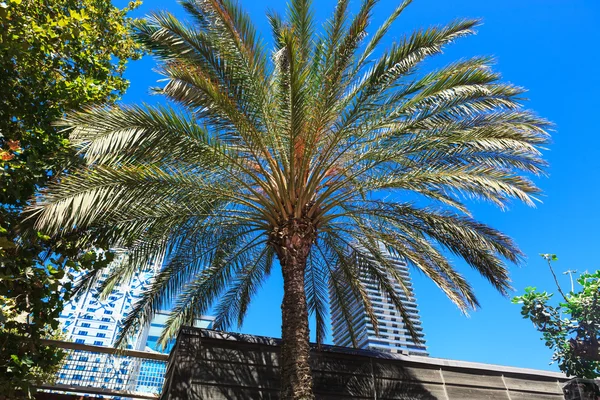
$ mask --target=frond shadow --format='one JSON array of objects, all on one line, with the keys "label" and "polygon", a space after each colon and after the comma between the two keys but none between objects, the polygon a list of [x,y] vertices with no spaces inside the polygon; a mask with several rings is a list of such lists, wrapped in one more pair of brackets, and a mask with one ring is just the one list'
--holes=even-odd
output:
[{"label": "frond shadow", "polygon": [[[243,334],[224,333],[206,330],[183,328],[179,335],[177,344],[172,353],[162,400],[203,399],[243,400],[248,399],[274,400],[279,399],[280,380],[278,363],[280,348],[280,340]],[[437,399],[401,362],[383,353],[327,346],[313,347],[311,353],[311,366],[313,371],[315,398],[321,400],[354,399],[378,399],[433,400]]]}]

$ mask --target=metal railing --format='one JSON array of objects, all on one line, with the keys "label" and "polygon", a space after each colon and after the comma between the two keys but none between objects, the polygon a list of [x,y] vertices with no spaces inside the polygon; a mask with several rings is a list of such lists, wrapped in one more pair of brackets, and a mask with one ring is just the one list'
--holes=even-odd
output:
[{"label": "metal railing", "polygon": [[156,399],[160,394],[163,385],[168,355],[163,354],[88,345],[76,343],[48,340],[44,343],[66,352],[63,363],[54,383],[42,385],[39,389],[45,391],[68,393],[80,393],[118,399]]}]

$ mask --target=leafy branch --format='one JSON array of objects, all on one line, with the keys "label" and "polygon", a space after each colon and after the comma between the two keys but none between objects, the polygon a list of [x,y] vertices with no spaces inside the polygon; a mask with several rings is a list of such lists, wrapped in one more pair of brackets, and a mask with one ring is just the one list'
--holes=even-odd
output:
[{"label": "leafy branch", "polygon": [[586,378],[595,378],[600,376],[600,309],[598,305],[598,300],[600,288],[600,270],[593,273],[584,273],[576,280],[581,288],[577,293],[573,290],[567,294],[562,291],[551,264],[559,259],[554,254],[541,254],[542,258],[546,260],[554,277],[558,289],[564,300],[556,305],[550,305],[553,294],[546,292],[538,292],[532,287],[525,288],[525,294],[513,298],[513,303],[522,305],[521,314],[532,321],[537,330],[541,333],[546,346],[554,350],[552,360],[558,363],[560,369],[568,375]]}]

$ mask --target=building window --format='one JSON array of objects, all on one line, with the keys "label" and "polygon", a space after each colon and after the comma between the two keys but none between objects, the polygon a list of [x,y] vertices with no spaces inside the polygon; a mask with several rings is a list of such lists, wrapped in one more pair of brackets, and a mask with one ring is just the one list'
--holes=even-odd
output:
[{"label": "building window", "polygon": [[72,379],[75,380],[82,380],[82,375],[78,374],[74,374]]},{"label": "building window", "polygon": [[89,319],[87,320],[93,319],[93,316],[89,315],[86,315],[82,318],[85,319]]},{"label": "building window", "polygon": [[105,309],[104,314],[111,315],[112,313],[112,311],[106,310]]},{"label": "building window", "polygon": [[89,333],[88,332],[83,330],[79,330],[77,334],[80,335],[85,336]]},{"label": "building window", "polygon": [[90,323],[83,323],[82,322],[81,327],[84,327],[89,328],[90,327]]},{"label": "building window", "polygon": [[94,345],[101,346],[103,345],[103,342],[101,341],[94,341]]},{"label": "building window", "polygon": [[108,328],[108,326],[106,325],[101,325],[100,324],[99,329],[103,330],[107,330]]},{"label": "building window", "polygon": [[109,322],[112,320],[109,318],[102,318],[101,320],[104,322]]},{"label": "building window", "polygon": [[87,308],[86,311],[89,312],[94,312],[97,310],[94,308]]},{"label": "building window", "polygon": [[76,339],[75,342],[80,344],[84,344],[85,342],[85,340],[83,339]]},{"label": "building window", "polygon": [[96,336],[100,338],[105,338],[106,336],[106,334],[104,333],[97,333],[97,334]]}]

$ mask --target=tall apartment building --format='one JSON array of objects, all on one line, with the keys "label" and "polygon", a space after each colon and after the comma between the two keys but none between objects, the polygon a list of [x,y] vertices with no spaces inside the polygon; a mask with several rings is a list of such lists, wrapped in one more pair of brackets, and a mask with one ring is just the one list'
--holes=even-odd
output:
[{"label": "tall apartment building", "polygon": [[[109,274],[105,272],[91,288],[65,305],[64,309],[59,318],[66,340],[88,345],[113,347],[121,328],[122,322],[132,310],[136,302],[151,283],[157,269],[151,267],[137,274],[129,281],[116,286],[105,300],[100,300],[100,287]],[[116,390],[125,390],[152,393],[158,393],[161,389],[166,366],[164,362],[145,360],[134,361],[126,357],[116,357],[106,354],[94,354],[79,352],[68,357],[58,374],[58,383],[73,383],[79,386],[90,386]],[[158,337],[165,325],[167,312],[159,312],[147,327],[143,328],[128,348],[142,351],[169,352],[172,345],[163,350],[157,346]],[[203,317],[195,322],[196,327],[211,328],[213,317]],[[125,256],[120,256],[115,259],[115,263],[122,262]]]},{"label": "tall apartment building", "polygon": [[[409,292],[405,292],[399,283],[395,282],[394,288],[402,300],[410,319],[418,334],[421,344],[416,344],[408,331],[401,315],[391,301],[379,291],[376,281],[362,273],[361,280],[371,301],[378,322],[379,336],[375,334],[374,328],[361,302],[353,300],[349,307],[358,348],[423,356],[428,356],[423,330],[419,315],[407,264],[399,259],[395,264],[400,275],[403,279],[404,284]],[[331,313],[333,341],[336,346],[352,347],[351,335],[346,326],[340,307],[332,301]],[[333,290],[330,288],[330,296],[333,300]]]},{"label": "tall apartment building", "polygon": [[[156,270],[150,267],[147,271],[140,272],[134,276],[130,282],[125,282],[116,286],[105,300],[100,300],[100,289],[103,282],[109,275],[108,271],[103,272],[99,280],[89,290],[67,303],[59,317],[59,321],[68,340],[83,344],[102,346],[113,346],[118,336],[121,321],[130,313],[136,300],[140,298],[145,289],[149,286]],[[113,263],[122,263],[125,255],[118,255]],[[131,347],[135,349],[140,349],[141,343],[134,343]]]}]

